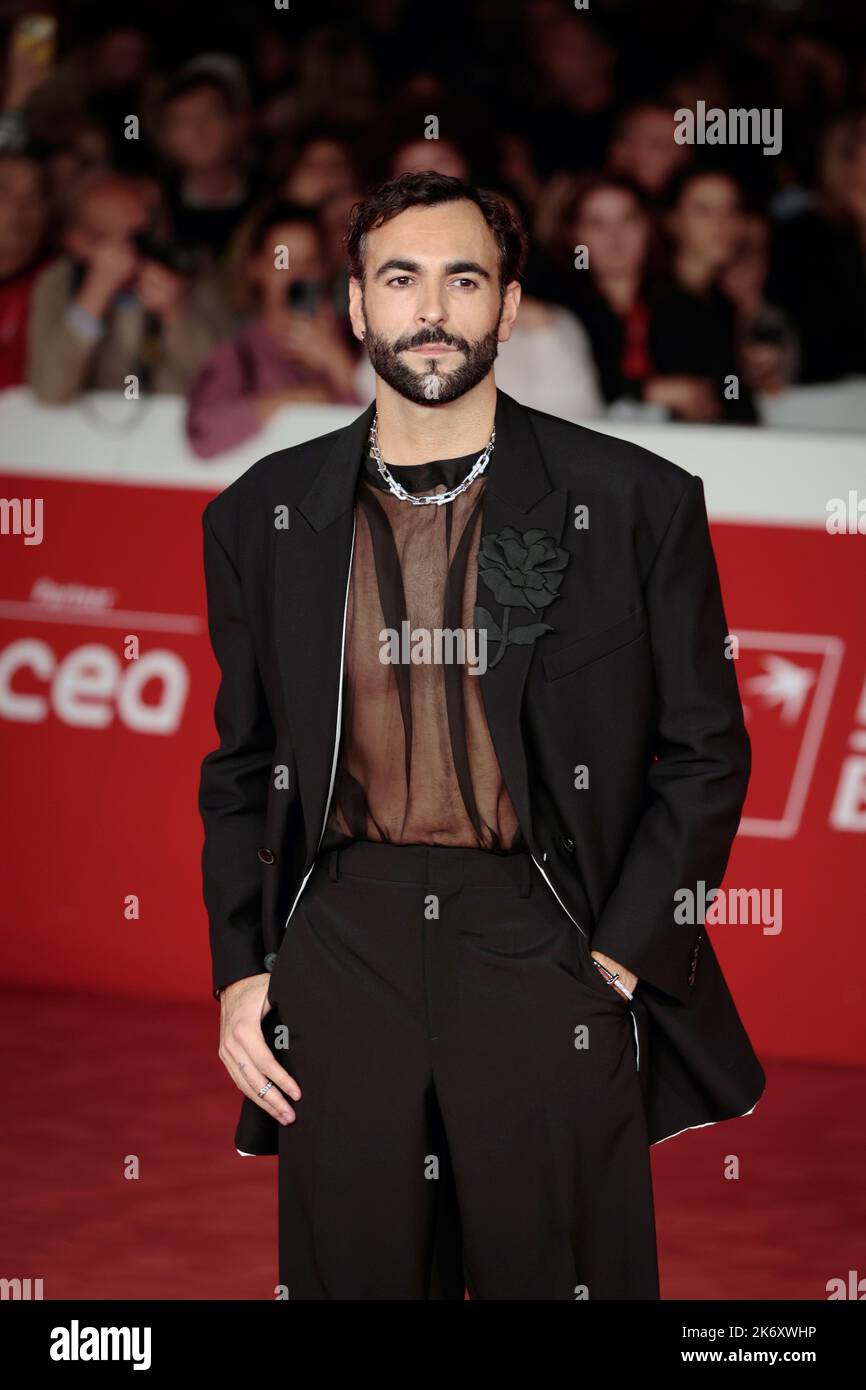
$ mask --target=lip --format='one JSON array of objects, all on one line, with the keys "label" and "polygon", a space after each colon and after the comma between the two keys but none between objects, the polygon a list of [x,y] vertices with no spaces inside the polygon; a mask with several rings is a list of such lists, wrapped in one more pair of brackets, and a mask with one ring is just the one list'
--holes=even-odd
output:
[{"label": "lip", "polygon": [[409,351],[424,356],[435,356],[449,354],[458,351],[455,347],[435,343],[409,349]]}]

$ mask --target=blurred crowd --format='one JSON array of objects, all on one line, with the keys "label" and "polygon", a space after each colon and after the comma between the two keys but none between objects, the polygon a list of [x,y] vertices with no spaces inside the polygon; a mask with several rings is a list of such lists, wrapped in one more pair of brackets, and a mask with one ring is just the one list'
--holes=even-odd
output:
[{"label": "blurred crowd", "polygon": [[[367,403],[373,392],[372,368],[348,327],[343,239],[350,209],[375,182],[402,172],[435,169],[495,189],[521,212],[531,236],[518,327],[496,361],[499,385],[526,403],[571,418],[638,412],[686,421],[757,423],[756,398],[799,384],[866,376],[866,68],[855,28],[811,24],[788,9],[714,6],[715,32],[689,26],[689,7],[633,6],[579,10],[554,0],[444,5],[436,11],[393,0],[339,6],[198,6],[179,14],[155,0],[143,7],[29,5],[6,24],[0,117],[0,389],[26,385],[46,404],[67,403],[92,390],[183,394],[190,446],[205,459],[249,440],[275,412],[292,402]],[[675,141],[674,111],[702,102],[712,108],[779,108],[783,120],[781,153],[766,156],[759,145],[685,145]]]}]

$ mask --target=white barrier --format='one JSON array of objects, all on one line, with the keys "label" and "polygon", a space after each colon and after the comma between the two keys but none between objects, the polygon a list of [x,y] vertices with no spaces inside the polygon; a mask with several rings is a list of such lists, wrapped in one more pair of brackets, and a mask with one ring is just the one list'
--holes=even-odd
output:
[{"label": "white barrier", "polygon": [[[250,443],[211,460],[201,460],[189,449],[184,432],[185,403],[181,397],[161,396],[137,402],[120,401],[116,393],[90,393],[71,406],[51,407],[38,404],[23,387],[0,394],[0,474],[76,478],[83,481],[156,486],[219,492],[263,455],[339,428],[357,416],[360,407],[293,405],[278,413]],[[732,426],[708,426],[617,421],[595,418],[586,422],[588,428],[631,440],[703,478],[710,516],[718,520],[825,528],[827,500],[854,492],[866,498],[866,439],[856,434]]]}]

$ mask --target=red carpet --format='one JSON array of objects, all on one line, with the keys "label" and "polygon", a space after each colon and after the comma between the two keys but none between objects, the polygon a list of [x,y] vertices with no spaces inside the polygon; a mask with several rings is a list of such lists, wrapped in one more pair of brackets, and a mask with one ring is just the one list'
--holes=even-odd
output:
[{"label": "red carpet", "polygon": [[[7,1102],[0,1146],[5,1213],[2,1276],[42,1278],[44,1298],[272,1299],[276,1280],[276,1158],[240,1158],[232,1140],[240,1099],[217,1057],[219,1008],[8,989],[3,994],[2,1022]],[[866,1078],[860,1070],[775,1061],[762,1057],[769,1085],[752,1116],[681,1134],[652,1149],[663,1299],[824,1299],[826,1281],[862,1267],[866,1199],[864,1195]],[[739,1180],[724,1177],[730,1154],[739,1159]],[[124,1175],[137,1162],[137,1179]]]}]

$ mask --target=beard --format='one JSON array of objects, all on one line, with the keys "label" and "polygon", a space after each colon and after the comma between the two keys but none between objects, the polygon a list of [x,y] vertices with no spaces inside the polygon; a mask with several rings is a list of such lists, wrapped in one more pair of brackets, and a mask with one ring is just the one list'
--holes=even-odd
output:
[{"label": "beard", "polygon": [[[368,326],[365,342],[371,362],[377,375],[402,396],[413,403],[432,406],[453,401],[472,389],[487,376],[496,358],[498,350],[498,329],[502,311],[491,331],[472,342],[440,329],[425,329],[409,335],[402,336],[392,343]],[[459,366],[442,371],[443,357],[431,357],[422,371],[415,371],[399,357],[400,352],[437,342],[453,347],[463,352],[463,361]]]}]

